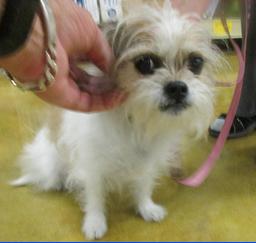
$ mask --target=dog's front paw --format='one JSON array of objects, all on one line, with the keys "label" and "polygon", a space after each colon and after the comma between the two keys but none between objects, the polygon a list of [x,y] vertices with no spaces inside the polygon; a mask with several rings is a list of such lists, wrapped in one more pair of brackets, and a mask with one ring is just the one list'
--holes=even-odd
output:
[{"label": "dog's front paw", "polygon": [[85,218],[84,224],[83,225],[82,230],[86,237],[90,240],[94,240],[102,238],[107,231],[107,225],[105,216],[102,214],[88,214]]},{"label": "dog's front paw", "polygon": [[155,202],[150,201],[150,202],[145,203],[139,206],[138,210],[140,214],[143,218],[145,221],[149,221],[149,222],[153,221],[155,222],[159,222],[163,220],[167,214],[166,210],[161,206],[154,203]]}]

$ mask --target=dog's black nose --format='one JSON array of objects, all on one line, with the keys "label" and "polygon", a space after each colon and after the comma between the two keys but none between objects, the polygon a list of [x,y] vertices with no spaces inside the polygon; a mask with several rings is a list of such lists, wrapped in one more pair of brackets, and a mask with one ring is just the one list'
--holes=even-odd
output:
[{"label": "dog's black nose", "polygon": [[175,102],[180,102],[184,100],[188,94],[188,87],[184,82],[180,81],[170,81],[164,88],[164,93],[168,98],[177,101]]}]

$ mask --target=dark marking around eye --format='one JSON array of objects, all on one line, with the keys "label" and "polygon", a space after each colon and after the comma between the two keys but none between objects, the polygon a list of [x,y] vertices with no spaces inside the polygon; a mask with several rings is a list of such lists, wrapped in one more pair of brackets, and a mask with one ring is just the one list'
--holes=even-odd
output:
[{"label": "dark marking around eye", "polygon": [[191,54],[188,59],[188,66],[191,71],[192,72],[197,75],[199,75],[201,73],[204,63],[204,59],[199,55],[195,54]]},{"label": "dark marking around eye", "polygon": [[149,75],[154,74],[155,70],[163,66],[163,64],[160,58],[154,55],[149,54],[145,54],[145,55],[140,56],[136,58],[135,57],[134,64],[136,68],[141,74],[145,75]]}]

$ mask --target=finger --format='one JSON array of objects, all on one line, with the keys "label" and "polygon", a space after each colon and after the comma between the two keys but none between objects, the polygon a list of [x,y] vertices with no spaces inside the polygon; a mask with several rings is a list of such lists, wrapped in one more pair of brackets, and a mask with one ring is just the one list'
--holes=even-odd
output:
[{"label": "finger", "polygon": [[92,95],[98,95],[110,92],[116,88],[116,84],[106,76],[102,76],[98,77],[89,75],[87,72],[72,64],[70,66],[70,74],[73,79],[81,91],[84,91],[89,93]]},{"label": "finger", "polygon": [[118,90],[101,95],[92,95],[86,92],[82,92],[77,86],[72,79],[66,82],[59,82],[55,83],[52,87],[48,88],[46,92],[40,93],[36,93],[40,98],[48,102],[66,109],[83,112],[96,112],[108,110],[120,105],[124,101],[126,97],[124,93]]},{"label": "finger", "polygon": [[112,63],[113,59],[113,54],[108,42],[104,35],[91,16],[86,10],[81,8],[77,8],[77,15],[74,21],[75,26],[79,33],[73,33],[73,36],[68,36],[67,42],[68,42],[66,51],[67,50],[70,56],[75,57],[79,57],[84,56],[89,59],[101,69],[106,72],[108,71]]},{"label": "finger", "polygon": [[96,96],[98,95],[91,96],[90,102],[90,107],[86,107],[88,108],[88,112],[97,112],[109,110],[113,109],[120,106],[125,100],[126,100],[127,96],[126,94],[119,90],[116,90],[107,94]]},{"label": "finger", "polygon": [[66,90],[63,90],[64,95],[66,92],[66,97],[69,98],[62,101],[63,107],[73,110],[84,112],[96,112],[105,111],[111,109],[112,109],[118,106],[125,100],[127,96],[124,92],[120,90],[116,90],[106,93],[98,95],[92,95],[87,92],[84,92],[79,89],[73,80],[70,79],[69,83],[69,87],[67,87]]},{"label": "finger", "polygon": [[101,69],[106,72],[108,72],[114,59],[114,57],[111,49],[106,39],[100,29],[97,26],[95,33],[94,41],[91,46],[90,50],[86,53],[87,57],[96,65]]}]

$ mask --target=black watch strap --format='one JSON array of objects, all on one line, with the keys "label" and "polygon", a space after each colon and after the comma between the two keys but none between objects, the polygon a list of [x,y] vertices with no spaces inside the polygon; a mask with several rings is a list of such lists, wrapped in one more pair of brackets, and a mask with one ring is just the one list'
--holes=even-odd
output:
[{"label": "black watch strap", "polygon": [[4,12],[0,21],[0,57],[2,57],[11,54],[16,51],[21,47],[22,47],[26,40],[30,32],[34,17],[37,11],[40,4],[39,0],[6,0]]}]

